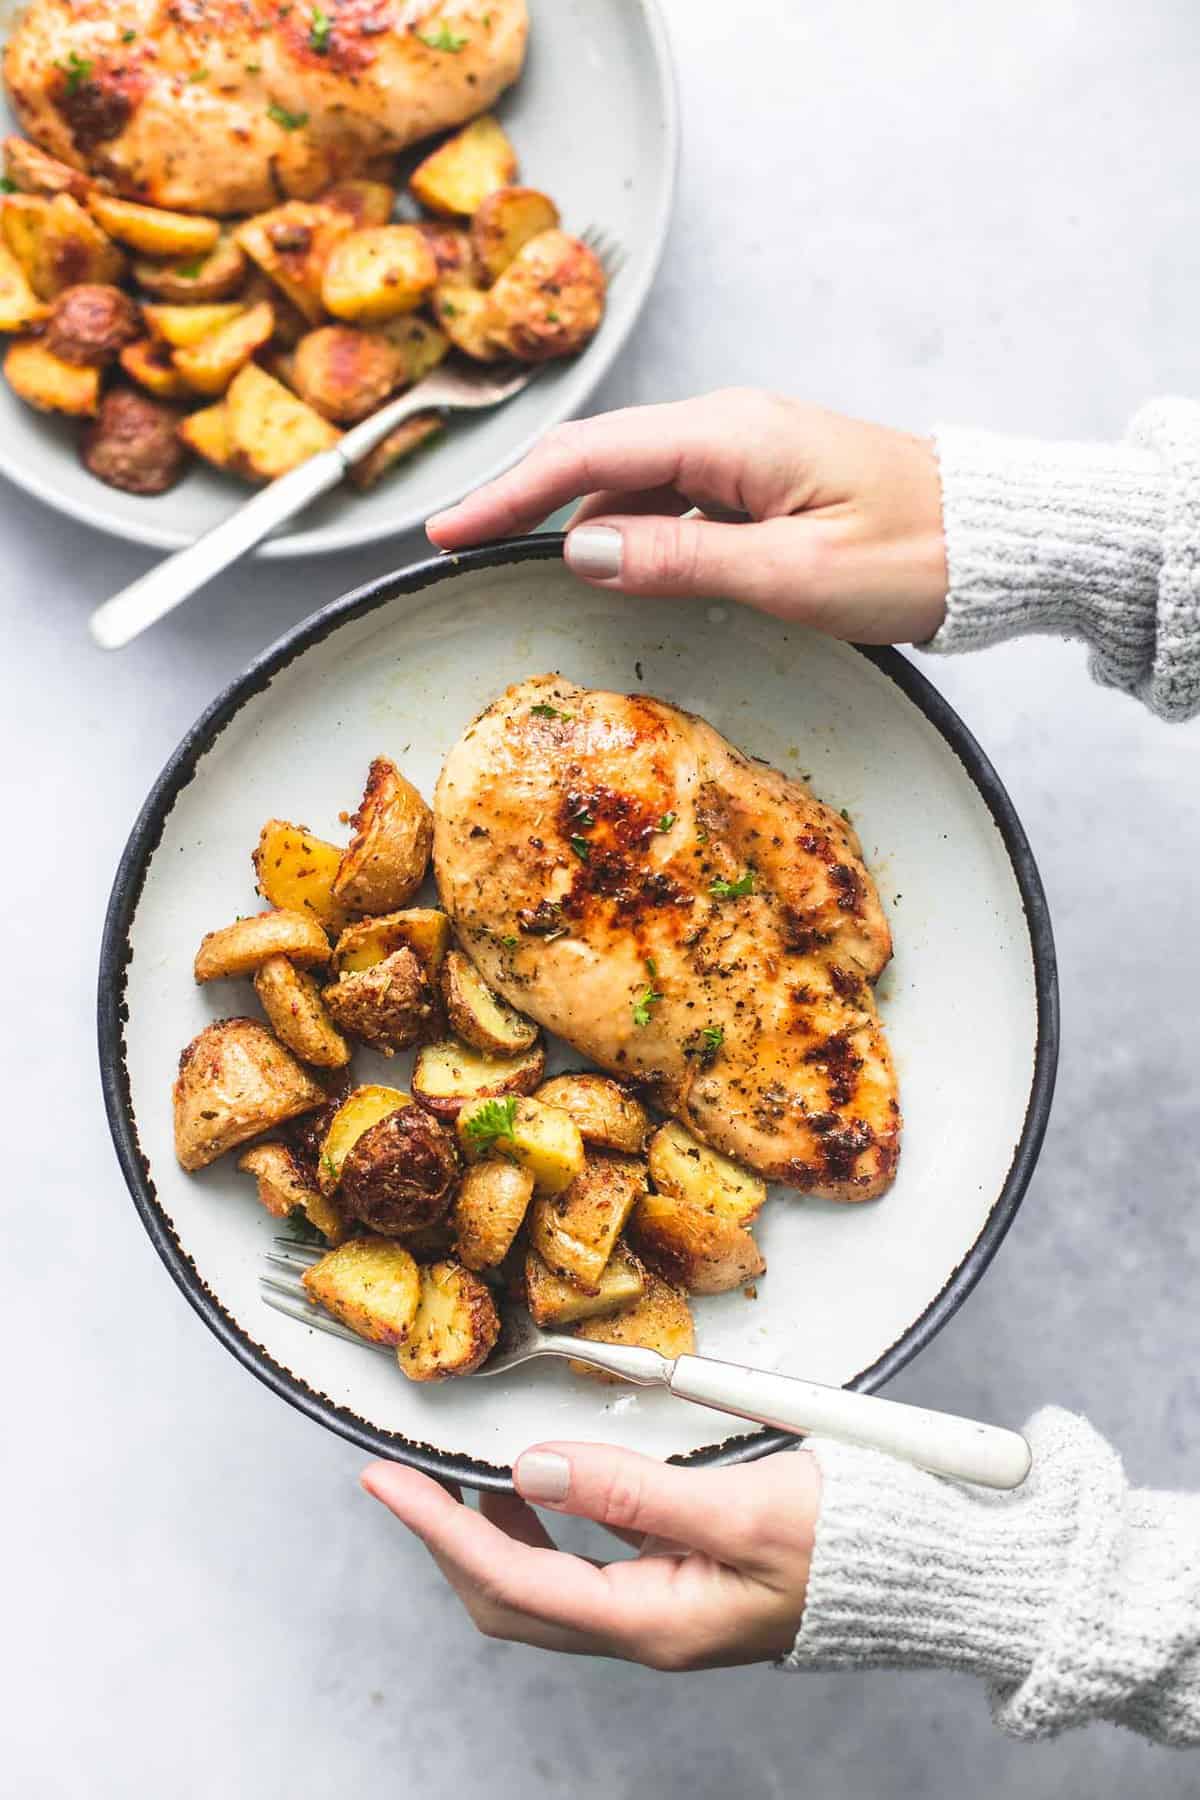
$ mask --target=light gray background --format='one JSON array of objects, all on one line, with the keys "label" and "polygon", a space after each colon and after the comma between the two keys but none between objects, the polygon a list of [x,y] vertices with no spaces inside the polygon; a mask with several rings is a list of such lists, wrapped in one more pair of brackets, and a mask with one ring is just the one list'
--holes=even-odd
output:
[{"label": "light gray background", "polygon": [[[415,554],[410,542],[341,562],[245,570],[118,658],[90,649],[86,610],[147,562],[4,491],[4,740],[9,878],[3,888],[7,980],[5,1346],[5,1784],[25,1800],[170,1794],[173,1800],[294,1800],[353,1793],[627,1796],[1043,1796],[1195,1793],[1197,1765],[1106,1728],[1028,1749],[995,1733],[980,1689],[940,1675],[784,1678],[761,1669],[673,1678],[608,1664],[561,1661],[476,1640],[420,1551],[355,1487],[360,1456],[282,1406],[222,1352],[166,1279],[123,1191],[99,1106],[91,1023],[100,912],[119,851],[147,785],[200,707],[264,643],[337,592]],[[1145,396],[1200,391],[1200,139],[1195,128],[1200,26],[1190,0],[1015,0],[988,8],[941,0],[772,3],[669,0],[684,106],[685,150],[677,221],[647,317],[599,403],[662,399],[730,381],[768,383],[918,430],[941,418],[1046,434],[1114,434]],[[1200,726],[1171,730],[1088,684],[1077,649],[1034,642],[970,662],[926,664],[998,762],[1039,854],[1059,934],[1065,1027],[1058,1101],[1039,1175],[993,1271],[959,1318],[892,1391],[1011,1422],[1047,1398],[1085,1409],[1121,1445],[1138,1480],[1200,1487],[1193,1257],[1199,1157],[1200,950],[1194,926],[1200,834]]]}]

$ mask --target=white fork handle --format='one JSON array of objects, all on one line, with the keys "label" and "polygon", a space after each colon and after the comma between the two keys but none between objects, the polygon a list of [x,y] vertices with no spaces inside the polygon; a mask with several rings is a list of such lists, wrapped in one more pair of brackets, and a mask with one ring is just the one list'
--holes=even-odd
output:
[{"label": "white fork handle", "polygon": [[1025,1438],[1016,1432],[945,1413],[713,1359],[686,1355],[676,1358],[668,1386],[676,1396],[788,1432],[823,1436],[889,1453],[933,1473],[996,1489],[1018,1488],[1029,1472],[1033,1456]]}]

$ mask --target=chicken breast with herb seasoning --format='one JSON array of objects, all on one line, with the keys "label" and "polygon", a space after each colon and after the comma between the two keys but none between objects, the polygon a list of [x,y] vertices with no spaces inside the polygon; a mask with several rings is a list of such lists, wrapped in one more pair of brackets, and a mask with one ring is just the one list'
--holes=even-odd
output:
[{"label": "chicken breast with herb seasoning", "polygon": [[368,162],[481,114],[517,78],[523,63],[528,26],[526,0],[274,0],[30,0],[7,44],[3,71],[21,126],[38,145],[68,164],[102,178],[122,195],[168,208],[219,214],[249,213],[288,197],[310,198],[332,181],[362,173]]},{"label": "chicken breast with herb seasoning", "polygon": [[475,721],[447,758],[435,798],[434,864],[441,896],[461,942],[487,981],[514,1006],[605,1068],[636,1082],[703,1141],[761,1174],[810,1194],[842,1201],[877,1197],[895,1176],[901,1125],[895,1074],[871,987],[892,954],[889,929],[853,827],[795,780],[745,756],[703,721],[655,698],[585,690],[554,675],[511,687]]}]

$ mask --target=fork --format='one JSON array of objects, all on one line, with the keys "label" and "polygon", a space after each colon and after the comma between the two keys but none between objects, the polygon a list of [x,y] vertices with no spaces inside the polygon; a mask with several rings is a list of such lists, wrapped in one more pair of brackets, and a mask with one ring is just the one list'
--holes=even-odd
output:
[{"label": "fork", "polygon": [[[475,1376],[500,1376],[541,1357],[569,1358],[639,1386],[667,1388],[676,1397],[796,1435],[816,1434],[889,1453],[930,1472],[990,1488],[1008,1490],[1020,1486],[1031,1468],[1031,1450],[1025,1438],[1016,1432],[948,1414],[748,1366],[687,1354],[672,1358],[632,1345],[604,1344],[539,1329],[527,1315],[508,1313],[495,1349]],[[293,1320],[364,1348],[394,1355],[394,1351],[361,1338],[318,1309],[307,1297],[301,1278],[326,1252],[289,1237],[276,1237],[259,1281],[264,1302]]]},{"label": "fork", "polygon": [[[267,486],[190,545],[167,558],[94,610],[88,623],[93,639],[102,649],[122,648],[233,564],[278,527],[342,482],[351,467],[405,421],[424,411],[467,412],[494,408],[517,395],[547,366],[470,364],[458,362],[442,365],[402,395],[345,433],[333,448],[317,454]],[[624,254],[614,238],[591,226],[581,236],[599,258],[610,284],[624,265]]]}]

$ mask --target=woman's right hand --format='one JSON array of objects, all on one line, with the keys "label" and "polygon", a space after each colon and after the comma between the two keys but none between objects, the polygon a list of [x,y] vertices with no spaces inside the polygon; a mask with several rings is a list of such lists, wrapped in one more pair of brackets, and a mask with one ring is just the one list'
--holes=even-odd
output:
[{"label": "woman's right hand", "polygon": [[[944,619],[947,577],[939,475],[933,442],[766,393],[736,388],[678,403],[627,409],[564,425],[550,434],[511,471],[428,522],[429,538],[444,551],[529,530],[567,501],[583,499],[569,527],[565,555],[572,572],[595,585],[636,595],[726,597],[860,643],[921,642],[933,636]],[[748,515],[747,523],[681,516],[692,510]]]}]

